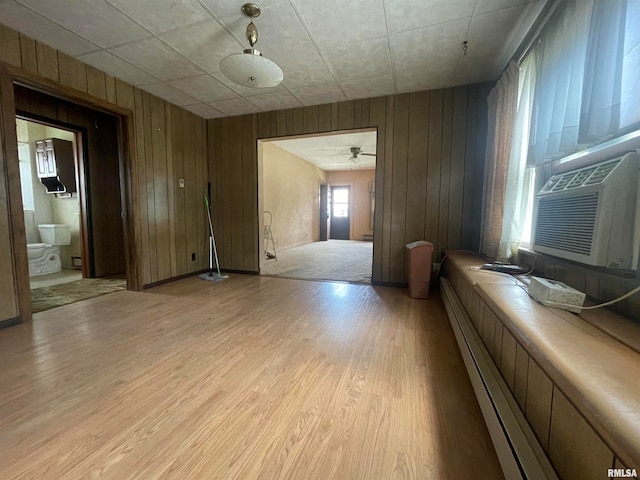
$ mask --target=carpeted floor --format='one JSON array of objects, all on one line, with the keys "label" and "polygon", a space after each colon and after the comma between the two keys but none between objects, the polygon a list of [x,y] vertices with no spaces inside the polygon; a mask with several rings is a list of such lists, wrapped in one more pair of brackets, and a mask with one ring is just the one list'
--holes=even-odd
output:
[{"label": "carpeted floor", "polygon": [[33,313],[44,311],[64,305],[99,296],[116,291],[126,289],[126,279],[111,279],[87,278],[81,280],[33,289],[31,291]]},{"label": "carpeted floor", "polygon": [[265,260],[260,274],[301,279],[342,281],[353,283],[371,283],[373,242],[330,240],[325,242],[314,242],[278,252],[278,257],[277,261],[273,259]]}]

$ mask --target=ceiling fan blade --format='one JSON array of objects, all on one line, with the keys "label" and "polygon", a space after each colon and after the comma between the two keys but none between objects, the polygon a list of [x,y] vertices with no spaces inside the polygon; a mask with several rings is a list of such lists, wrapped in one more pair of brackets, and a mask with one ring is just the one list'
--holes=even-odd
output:
[{"label": "ceiling fan blade", "polygon": [[367,153],[359,153],[359,155],[367,156],[371,156],[375,157],[376,155],[377,154]]}]

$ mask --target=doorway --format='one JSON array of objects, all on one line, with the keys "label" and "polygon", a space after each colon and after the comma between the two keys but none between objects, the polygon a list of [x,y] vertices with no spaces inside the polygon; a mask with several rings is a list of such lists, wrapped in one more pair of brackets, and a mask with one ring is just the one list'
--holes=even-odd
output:
[{"label": "doorway", "polygon": [[350,213],[351,209],[350,204],[350,186],[331,186],[331,193],[330,238],[337,240],[350,240]]},{"label": "doorway", "polygon": [[84,277],[81,269],[82,249],[80,210],[76,173],[77,167],[76,150],[76,132],[16,117],[16,126],[18,145],[18,154],[30,283],[32,289],[80,280]]},{"label": "doorway", "polygon": [[[375,162],[377,143],[377,129],[363,129],[324,134],[295,136],[258,141],[258,218],[262,221],[266,211],[270,211],[270,231],[278,256],[260,255],[260,274],[290,278],[365,283],[371,283],[373,252],[373,236],[371,187],[375,182]],[[265,251],[264,235],[258,239],[261,253]],[[261,235],[267,225],[260,222],[259,228]]]},{"label": "doorway", "polygon": [[[15,84],[16,121],[20,167],[32,306],[34,313],[106,293],[127,288],[126,257],[123,216],[124,206],[121,190],[121,171],[118,117],[68,102]],[[29,197],[30,192],[33,196],[33,203]],[[29,181],[32,188],[28,191]]]}]

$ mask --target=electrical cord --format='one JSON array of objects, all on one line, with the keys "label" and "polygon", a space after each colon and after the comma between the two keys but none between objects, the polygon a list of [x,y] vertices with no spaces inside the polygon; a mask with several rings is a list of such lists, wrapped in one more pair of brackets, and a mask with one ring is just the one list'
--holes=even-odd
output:
[{"label": "electrical cord", "polygon": [[[579,307],[583,310],[590,310],[605,307],[619,302],[635,294],[636,293],[640,292],[640,285],[638,287],[615,299],[600,304],[584,307]],[[561,304],[556,304],[562,306],[571,306],[573,305]]]},{"label": "electrical cord", "polygon": [[[591,310],[601,308],[612,305],[621,301],[639,292],[640,292],[640,286],[636,287],[636,288],[617,298],[600,304],[589,306],[579,306],[583,310]],[[498,275],[502,277],[510,278],[514,280],[514,285],[519,287],[528,294],[528,290],[521,284],[512,275],[505,273],[481,269],[480,267],[470,267],[471,270],[478,271],[485,273],[491,274]],[[557,303],[556,306],[571,307],[575,308],[576,305]]]}]

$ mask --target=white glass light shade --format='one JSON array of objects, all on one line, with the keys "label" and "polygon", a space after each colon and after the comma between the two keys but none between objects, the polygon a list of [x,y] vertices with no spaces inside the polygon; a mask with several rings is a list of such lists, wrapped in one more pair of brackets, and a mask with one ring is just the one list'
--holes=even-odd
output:
[{"label": "white glass light shade", "polygon": [[224,58],[220,63],[220,70],[226,77],[235,83],[244,86],[256,88],[272,87],[281,83],[283,79],[283,73],[281,69],[277,64],[258,53],[253,49],[249,49],[241,53],[231,55]]}]

